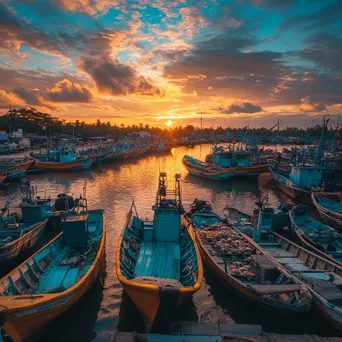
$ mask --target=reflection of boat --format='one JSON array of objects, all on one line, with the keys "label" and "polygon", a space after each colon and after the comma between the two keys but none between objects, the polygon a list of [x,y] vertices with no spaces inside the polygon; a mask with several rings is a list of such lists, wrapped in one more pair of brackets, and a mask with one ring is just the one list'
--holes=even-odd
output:
[{"label": "reflection of boat", "polygon": [[202,162],[188,155],[185,155],[182,160],[183,163],[189,173],[196,176],[207,179],[223,181],[224,180],[230,180],[234,175],[235,170],[230,169],[226,169],[216,165],[210,164],[206,162]]},{"label": "reflection of boat", "polygon": [[0,284],[0,306],[7,310],[7,316],[3,328],[13,341],[23,341],[32,338],[52,321],[80,300],[85,293],[91,288],[98,276],[104,261],[105,237],[105,224],[102,210],[87,210],[86,204],[78,211],[65,217],[63,221],[63,232],[19,266],[1,279]]},{"label": "reflection of boat", "polygon": [[324,220],[335,227],[335,228],[342,229],[342,206],[341,201],[339,202],[330,199],[325,197],[319,196],[318,194],[312,193],[312,199],[313,203],[318,211],[323,220]]},{"label": "reflection of boat", "polygon": [[322,223],[309,216],[304,213],[297,213],[296,208],[289,213],[293,229],[299,241],[305,246],[319,255],[331,260],[342,264],[342,236],[336,233],[334,229],[329,226]]},{"label": "reflection of boat", "polygon": [[43,169],[47,171],[67,171],[86,170],[90,169],[93,162],[93,158],[77,158],[75,154],[75,150],[70,148],[66,149],[62,148],[58,148],[56,151],[52,151],[45,154],[40,154],[30,153],[31,156],[36,159],[34,167]]},{"label": "reflection of boat", "polygon": [[142,221],[136,213],[134,203],[133,203],[124,229],[119,240],[116,258],[116,271],[120,282],[131,299],[139,310],[145,322],[146,330],[150,330],[155,322],[169,323],[172,313],[181,303],[190,298],[200,288],[203,277],[203,271],[200,256],[194,241],[193,235],[181,223],[183,210],[180,195],[180,177],[176,174],[176,184],[174,192],[166,189],[166,173],[160,174],[156,203],[153,207],[154,221]]},{"label": "reflection of boat", "polygon": [[266,253],[276,262],[282,267],[292,274],[302,282],[312,294],[313,300],[313,308],[319,312],[319,313],[338,329],[342,330],[342,292],[341,288],[342,280],[342,266],[338,263],[332,261],[306,249],[298,245],[274,232],[274,239],[272,243],[260,243],[261,247],[265,249]]},{"label": "reflection of boat", "polygon": [[314,191],[318,196],[322,195],[326,197],[336,197],[342,193],[340,192],[335,192],[323,191],[323,189],[319,187],[322,183],[324,169],[319,167],[307,166],[292,166],[289,174],[283,172],[279,170],[277,170],[272,166],[269,167],[273,179],[278,187],[286,194],[291,197],[301,201],[307,204],[312,204],[311,195]]},{"label": "reflection of boat", "polygon": [[[213,218],[205,212],[198,211],[194,214],[193,225],[196,232],[196,239],[204,262],[210,270],[225,287],[244,298],[252,302],[268,309],[284,312],[300,313],[309,311],[311,306],[311,295],[300,283],[281,267],[277,266],[254,241],[234,228],[228,226],[224,223],[219,222],[212,224]],[[196,222],[200,222],[199,226]]]},{"label": "reflection of boat", "polygon": [[20,180],[20,179],[34,162],[34,159],[24,158],[22,159],[1,159],[0,162],[0,173],[5,176],[7,176],[7,181],[11,181]]}]

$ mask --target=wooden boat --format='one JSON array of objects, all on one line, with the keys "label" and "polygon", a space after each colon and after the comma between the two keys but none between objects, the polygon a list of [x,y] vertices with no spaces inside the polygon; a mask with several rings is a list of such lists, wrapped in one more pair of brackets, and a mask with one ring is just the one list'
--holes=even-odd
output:
[{"label": "wooden boat", "polygon": [[323,220],[334,226],[334,227],[338,229],[342,229],[342,209],[341,202],[338,202],[322,196],[317,195],[319,194],[312,193],[312,201],[314,205],[318,211]]},{"label": "wooden boat", "polygon": [[203,278],[203,270],[199,252],[194,241],[194,236],[181,223],[181,218],[183,211],[180,195],[180,176],[176,174],[176,181],[175,192],[166,190],[166,173],[161,173],[159,179],[159,186],[157,194],[156,203],[152,208],[154,212],[154,221],[142,221],[136,213],[134,201],[128,215],[124,229],[119,239],[116,257],[116,270],[118,278],[125,290],[140,312],[145,322],[146,330],[150,331],[154,322],[168,324],[173,311],[181,304],[192,296],[200,288]]},{"label": "wooden boat", "polygon": [[200,161],[188,155],[185,155],[182,160],[183,163],[188,172],[192,175],[207,179],[220,181],[229,180],[234,176],[235,170],[231,169],[227,169],[222,167],[205,162]]},{"label": "wooden boat", "polygon": [[[204,262],[208,268],[225,287],[240,296],[253,303],[261,306],[267,309],[288,313],[301,313],[309,311],[311,306],[311,296],[308,290],[303,286],[283,268],[276,265],[254,241],[236,229],[223,223],[217,223],[210,225],[205,223],[207,215],[201,215],[200,212],[195,214],[201,216],[200,220],[192,220],[197,242]],[[201,221],[200,226],[195,222]]]},{"label": "wooden boat", "polygon": [[323,257],[300,246],[276,233],[274,233],[274,239],[272,242],[258,243],[265,251],[277,264],[285,269],[302,282],[311,293],[313,298],[313,308],[316,310],[333,325],[340,330],[342,330],[342,266],[338,263]]},{"label": "wooden boat", "polygon": [[0,307],[5,308],[7,313],[3,327],[5,331],[14,342],[24,341],[36,338],[49,323],[71,307],[82,298],[85,293],[91,288],[97,278],[104,263],[105,251],[105,222],[103,210],[84,210],[68,215],[63,222],[63,232],[32,256],[0,280]]},{"label": "wooden boat", "polygon": [[319,255],[338,263],[342,264],[342,235],[337,234],[335,230],[329,226],[320,222],[305,214],[299,215],[294,211],[290,211],[289,215],[292,223],[292,227],[299,241],[305,246]]},{"label": "wooden boat", "polygon": [[5,175],[1,175],[0,173],[0,188],[4,187],[8,185],[10,184],[6,182],[5,181],[7,176]]},{"label": "wooden boat", "polygon": [[93,165],[94,158],[77,158],[75,154],[75,150],[71,148],[66,149],[62,148],[58,148],[56,151],[52,151],[45,154],[41,154],[29,153],[35,160],[35,167],[43,169],[47,171],[71,171],[88,170]]},{"label": "wooden boat", "polygon": [[0,162],[0,173],[5,176],[7,177],[7,181],[15,181],[20,180],[25,173],[33,164],[35,162],[34,159],[25,158],[23,159],[2,159]]},{"label": "wooden boat", "polygon": [[269,158],[271,159],[267,159],[267,161],[269,165],[274,167],[275,170],[279,170],[283,172],[290,172],[291,168],[291,165],[284,163],[280,162],[276,162],[278,161],[274,159]]},{"label": "wooden boat", "polygon": [[286,174],[279,170],[275,170],[274,166],[269,166],[270,171],[273,179],[278,187],[286,194],[292,198],[299,200],[307,204],[311,205],[312,203],[311,195],[314,191],[316,195],[321,196],[330,197],[334,198],[341,195],[341,192],[333,192],[323,191],[318,188],[311,187],[310,189],[306,189],[298,187],[295,183],[290,180]]}]

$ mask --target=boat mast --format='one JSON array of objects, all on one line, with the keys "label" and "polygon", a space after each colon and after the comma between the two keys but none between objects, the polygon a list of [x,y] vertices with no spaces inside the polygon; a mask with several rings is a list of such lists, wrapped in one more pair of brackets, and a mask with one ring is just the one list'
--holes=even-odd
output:
[{"label": "boat mast", "polygon": [[329,119],[325,120],[326,116],[325,114],[323,117],[323,123],[321,135],[317,151],[316,155],[315,162],[317,165],[321,165],[322,164],[322,160],[324,148],[325,142],[325,134],[328,122],[329,122]]}]

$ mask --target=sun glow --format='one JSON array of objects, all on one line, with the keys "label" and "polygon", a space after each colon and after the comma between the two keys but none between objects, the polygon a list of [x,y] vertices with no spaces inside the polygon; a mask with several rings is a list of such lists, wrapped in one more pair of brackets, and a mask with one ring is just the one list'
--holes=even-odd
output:
[{"label": "sun glow", "polygon": [[166,126],[171,127],[173,123],[171,120],[168,120],[165,124]]}]

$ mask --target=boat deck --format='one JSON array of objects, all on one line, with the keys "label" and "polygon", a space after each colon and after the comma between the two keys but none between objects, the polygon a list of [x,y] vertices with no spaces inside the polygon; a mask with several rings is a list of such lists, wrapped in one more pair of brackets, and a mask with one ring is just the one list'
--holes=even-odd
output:
[{"label": "boat deck", "polygon": [[146,276],[150,277],[174,279],[180,280],[180,246],[178,243],[158,242],[154,242],[148,243],[144,242],[141,247],[138,259],[135,268],[134,273],[134,277]]}]

